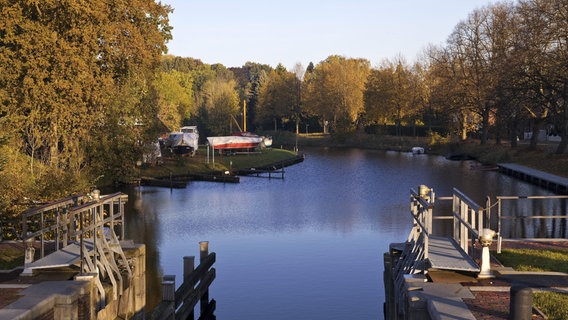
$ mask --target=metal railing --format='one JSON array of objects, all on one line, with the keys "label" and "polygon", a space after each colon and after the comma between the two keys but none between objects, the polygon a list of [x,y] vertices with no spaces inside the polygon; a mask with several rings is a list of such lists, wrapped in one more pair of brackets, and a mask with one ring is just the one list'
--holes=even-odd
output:
[{"label": "metal railing", "polygon": [[[99,292],[99,307],[104,307],[106,300],[106,294],[101,279],[112,282],[113,298],[117,299],[122,293],[124,276],[132,279],[132,270],[119,242],[124,239],[124,206],[128,198],[126,194],[116,193],[100,197],[98,193],[94,193],[89,196],[76,196],[27,210],[21,215],[22,233],[22,240],[27,244],[24,274],[31,275],[34,268],[49,268],[51,263],[41,260],[46,256],[45,247],[46,241],[55,244],[50,253],[57,257],[58,251],[69,246],[79,246],[79,260],[81,273],[97,275],[95,283]],[[33,244],[39,237],[41,248],[40,260],[33,262]]]},{"label": "metal railing", "polygon": [[[531,215],[524,215],[520,216],[511,214],[503,214],[503,204],[506,202],[532,200],[564,200],[568,199],[568,195],[555,195],[551,196],[496,196],[496,203],[492,206],[488,206],[488,208],[497,208],[497,253],[501,253],[502,249],[503,233],[503,221],[506,220],[517,221],[521,220],[552,219],[568,219],[568,215],[564,212],[560,214],[556,214],[552,213],[548,215],[534,215],[533,211]],[[565,202],[564,206],[566,211],[567,204]],[[543,209],[546,211],[552,211],[549,209]]]},{"label": "metal railing", "polygon": [[[453,224],[453,231],[451,236],[468,255],[472,256],[474,252],[474,248],[484,228],[490,228],[490,212],[479,205],[459,190],[454,187],[452,197],[440,197],[436,198],[433,189],[421,185],[419,193],[411,188],[411,212],[413,216],[414,225],[407,241],[416,241],[418,245],[424,246],[422,249],[425,260],[429,257],[429,243],[428,238],[434,234],[433,220],[452,220]],[[452,201],[452,209],[450,215],[440,215],[434,216],[434,210],[438,201]],[[423,236],[422,241],[417,241],[421,233]]]}]

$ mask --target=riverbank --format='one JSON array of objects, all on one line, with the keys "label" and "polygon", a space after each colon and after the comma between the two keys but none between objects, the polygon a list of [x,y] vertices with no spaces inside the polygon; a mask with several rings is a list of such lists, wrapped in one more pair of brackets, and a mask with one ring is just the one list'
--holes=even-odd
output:
[{"label": "riverbank", "polygon": [[422,147],[429,154],[441,155],[446,157],[453,156],[457,158],[475,159],[484,165],[491,166],[501,163],[515,163],[563,177],[568,177],[568,155],[557,155],[550,151],[555,149],[548,144],[541,145],[535,150],[531,150],[525,145],[521,144],[514,148],[505,143],[497,144],[490,142],[485,145],[481,145],[475,140],[456,143],[451,143],[440,137],[401,137],[360,133],[327,135],[319,133],[296,135],[289,131],[270,132],[274,140],[274,148],[250,153],[219,157],[217,154],[214,160],[203,146],[194,157],[187,157],[171,156],[165,157],[159,165],[141,167],[140,176],[155,178],[171,175],[188,174],[213,174],[227,171],[234,172],[249,169],[269,166],[273,164],[292,159],[298,155],[293,150],[301,150],[306,147],[326,147],[355,148],[409,152],[414,147]]},{"label": "riverbank", "polygon": [[140,177],[160,178],[172,176],[195,175],[214,175],[227,172],[233,173],[252,168],[263,168],[279,164],[285,163],[286,165],[296,163],[292,161],[300,156],[296,152],[284,149],[266,149],[260,151],[227,156],[220,156],[216,154],[214,159],[212,155],[207,153],[207,149],[201,147],[197,154],[192,157],[171,156],[163,158],[160,164],[141,167],[139,173]]},{"label": "riverbank", "polygon": [[400,137],[359,133],[336,135],[310,134],[301,134],[296,137],[294,133],[286,132],[272,133],[276,145],[292,148],[297,145],[301,148],[306,146],[315,147],[351,147],[367,149],[387,150],[405,152],[410,152],[413,147],[423,147],[427,153],[445,156],[457,155],[461,158],[469,158],[477,160],[482,164],[490,166],[499,163],[515,163],[563,177],[568,177],[568,154],[557,155],[553,153],[555,146],[549,143],[539,145],[536,150],[530,150],[526,144],[520,143],[515,149],[506,143],[496,144],[493,140],[484,145],[480,145],[478,141],[473,140],[464,142],[449,142],[439,137]]}]

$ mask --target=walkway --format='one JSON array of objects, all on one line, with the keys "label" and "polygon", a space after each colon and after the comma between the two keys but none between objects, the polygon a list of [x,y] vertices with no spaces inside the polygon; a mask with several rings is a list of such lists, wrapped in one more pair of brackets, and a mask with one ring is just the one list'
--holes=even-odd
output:
[{"label": "walkway", "polygon": [[462,271],[479,272],[480,270],[479,266],[461,249],[456,241],[448,237],[429,236],[429,251],[428,260],[430,261],[431,267],[437,269]]},{"label": "walkway", "polygon": [[502,163],[498,164],[499,170],[504,173],[521,179],[526,181],[543,187],[553,191],[559,194],[568,194],[568,178],[565,178],[535,169],[512,163]]}]

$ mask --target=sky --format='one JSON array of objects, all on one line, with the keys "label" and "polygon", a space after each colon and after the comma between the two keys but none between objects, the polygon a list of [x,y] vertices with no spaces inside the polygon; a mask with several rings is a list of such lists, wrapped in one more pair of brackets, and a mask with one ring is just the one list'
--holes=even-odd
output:
[{"label": "sky", "polygon": [[220,63],[227,67],[241,67],[248,61],[276,67],[280,63],[290,71],[298,62],[305,68],[311,62],[316,64],[333,54],[350,58],[363,58],[369,60],[374,68],[386,59],[393,59],[400,55],[409,63],[415,61],[428,45],[443,45],[458,23],[465,20],[469,13],[498,1],[488,0],[198,0],[162,0],[163,4],[169,4],[175,11],[169,15],[173,38],[168,44],[168,54],[199,59],[206,64]]}]

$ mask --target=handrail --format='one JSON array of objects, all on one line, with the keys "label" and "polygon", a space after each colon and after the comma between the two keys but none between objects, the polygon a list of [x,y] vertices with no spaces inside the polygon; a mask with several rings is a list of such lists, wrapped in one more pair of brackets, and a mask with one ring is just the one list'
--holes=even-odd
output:
[{"label": "handrail", "polygon": [[497,253],[502,253],[502,242],[503,238],[502,229],[502,222],[503,220],[538,219],[567,219],[568,215],[564,213],[557,215],[540,215],[518,216],[506,215],[508,216],[503,216],[502,207],[503,202],[506,200],[514,201],[515,200],[537,200],[560,199],[568,199],[568,195],[556,195],[542,196],[539,195],[535,196],[496,196],[497,216]]},{"label": "handrail", "polygon": [[458,189],[457,188],[453,188],[453,192],[455,196],[456,195],[461,199],[470,207],[474,208],[474,210],[478,211],[483,209],[483,208]]},{"label": "handrail", "polygon": [[[408,240],[417,240],[419,232],[425,236],[422,244],[424,253],[424,259],[428,258],[429,245],[428,239],[434,232],[432,222],[433,220],[452,219],[454,224],[453,237],[464,251],[471,255],[474,251],[467,248],[471,242],[471,249],[479,239],[481,230],[489,224],[489,217],[485,217],[483,208],[474,201],[459,190],[454,188],[452,197],[443,197],[435,198],[431,189],[425,188],[433,194],[420,194],[411,188],[411,211],[414,222],[414,226]],[[438,201],[445,201],[452,200],[452,211],[450,215],[433,217],[432,213],[435,207],[435,203],[434,199]]]},{"label": "handrail", "polygon": [[[26,210],[21,216],[22,230],[21,239],[25,242],[33,241],[39,237],[41,244],[41,258],[45,257],[45,240],[54,240],[55,244],[55,251],[60,250],[60,242],[64,247],[69,239],[78,238],[92,231],[98,226],[109,224],[112,226],[120,224],[122,227],[119,238],[123,239],[124,235],[124,224],[123,207],[128,198],[125,194],[118,192],[111,194],[102,196],[97,200],[81,203],[89,198],[81,195],[72,196],[55,202]],[[97,210],[99,209],[109,215],[98,221],[83,221],[86,225],[82,225],[81,221],[85,219],[85,215],[93,215],[92,211]],[[39,226],[31,232],[28,231],[30,223],[34,223]],[[114,210],[115,204],[121,208]]]}]

